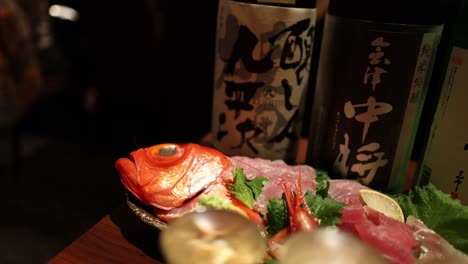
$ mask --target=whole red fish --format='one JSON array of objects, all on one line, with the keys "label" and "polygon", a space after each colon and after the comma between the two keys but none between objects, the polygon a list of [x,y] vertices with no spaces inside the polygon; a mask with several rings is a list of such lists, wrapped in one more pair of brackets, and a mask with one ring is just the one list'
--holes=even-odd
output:
[{"label": "whole red fish", "polygon": [[217,150],[196,144],[186,143],[188,144],[160,144],[146,148],[142,148],[132,152],[130,158],[121,158],[116,161],[115,166],[125,187],[146,205],[150,205],[163,210],[169,210],[180,207],[185,203],[205,190],[216,182],[229,180],[232,176],[231,171],[232,165],[228,158]]}]

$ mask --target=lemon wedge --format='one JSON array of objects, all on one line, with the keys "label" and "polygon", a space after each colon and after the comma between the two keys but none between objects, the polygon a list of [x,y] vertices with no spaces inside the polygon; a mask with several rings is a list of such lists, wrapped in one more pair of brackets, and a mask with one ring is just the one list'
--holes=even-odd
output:
[{"label": "lemon wedge", "polygon": [[403,212],[400,206],[397,201],[387,195],[377,191],[368,189],[361,189],[359,192],[361,200],[368,206],[380,212],[389,217],[401,222],[405,221]]}]

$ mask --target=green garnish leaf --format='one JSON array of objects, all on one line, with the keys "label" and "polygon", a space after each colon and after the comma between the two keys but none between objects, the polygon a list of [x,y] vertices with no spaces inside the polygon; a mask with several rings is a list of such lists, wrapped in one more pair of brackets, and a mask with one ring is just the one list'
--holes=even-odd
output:
[{"label": "green garnish leaf", "polygon": [[[310,190],[304,196],[306,202],[314,216],[319,219],[320,226],[333,226],[341,222],[340,221],[341,213],[339,212],[346,204],[339,202],[329,197],[324,198],[318,195],[313,194]],[[268,232],[270,237],[274,235],[289,225],[289,215],[285,197],[283,194],[282,198],[275,198],[268,201],[267,207],[268,211],[267,214]]]},{"label": "green garnish leaf", "polygon": [[328,192],[330,185],[329,179],[330,179],[326,171],[324,170],[316,170],[316,176],[315,180],[316,184],[316,195],[318,195],[322,197],[323,198],[325,198],[329,196]]},{"label": "green garnish leaf", "polygon": [[329,193],[328,193],[330,185],[328,173],[324,170],[316,170],[316,176],[315,180],[316,184],[316,190],[315,195],[311,192],[307,192],[304,196],[306,202],[310,209],[312,213],[316,217],[320,220],[320,226],[333,226],[340,223],[341,212],[338,212],[346,206],[346,204],[337,201],[330,197]]},{"label": "green garnish leaf", "polygon": [[270,237],[274,236],[277,233],[289,225],[289,218],[287,206],[286,201],[283,194],[283,198],[275,198],[268,200],[267,207],[267,212],[266,217],[268,225],[267,230]]},{"label": "green garnish leaf", "polygon": [[[304,198],[312,214],[319,220],[320,226],[333,226],[340,223],[341,214],[340,211],[347,205],[337,201],[329,196],[328,191],[330,186],[328,174],[322,170],[317,170],[316,175],[316,190],[315,195],[312,191],[308,191],[304,194]],[[289,215],[285,195],[283,194],[281,198],[276,198],[268,200],[266,218],[268,225],[268,232],[271,237],[289,225]]]},{"label": "green garnish leaf", "polygon": [[339,211],[344,208],[346,204],[337,201],[330,197],[325,197],[325,198],[320,195],[313,194],[312,192],[308,191],[304,196],[305,200],[311,211],[314,216],[319,219],[320,226],[333,226],[340,223],[341,214]]},{"label": "green garnish leaf", "polygon": [[279,260],[276,259],[272,257],[268,257],[270,258],[265,258],[262,263],[265,264],[280,264]]},{"label": "green garnish leaf", "polygon": [[240,209],[232,204],[230,201],[225,199],[218,196],[212,195],[201,194],[198,199],[199,199],[199,205],[204,206],[208,208],[211,208],[221,210],[225,210],[234,211],[239,213],[245,216],[245,212],[244,212]]},{"label": "green garnish leaf", "polygon": [[406,194],[396,194],[391,196],[396,199],[403,211],[405,218],[412,215],[422,220],[427,227],[433,230],[456,248],[468,254],[468,236],[461,234],[466,234],[466,230],[468,221],[468,206],[463,206],[459,200],[453,200],[450,195],[442,191],[432,184],[421,187],[417,186]]},{"label": "green garnish leaf", "polygon": [[238,167],[232,171],[234,178],[233,185],[230,185],[231,191],[233,195],[251,209],[253,209],[254,204],[256,200],[261,193],[263,188],[263,183],[268,179],[264,177],[257,177],[251,180],[248,180],[242,168]]}]

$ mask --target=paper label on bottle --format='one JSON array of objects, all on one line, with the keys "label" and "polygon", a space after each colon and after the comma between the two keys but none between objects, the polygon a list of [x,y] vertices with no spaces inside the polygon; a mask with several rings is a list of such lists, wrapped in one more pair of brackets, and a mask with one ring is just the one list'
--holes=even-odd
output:
[{"label": "paper label on bottle", "polygon": [[349,19],[328,15],[325,20],[325,25],[317,79],[317,85],[313,105],[313,114],[311,122],[308,161],[313,165],[328,169],[335,177],[355,179],[376,189],[399,193],[403,185],[425,95],[442,29],[442,26],[428,27],[378,23]]},{"label": "paper label on bottle", "polygon": [[290,159],[290,155],[295,155],[294,145],[297,141],[297,128],[299,111],[308,83],[315,27],[315,9],[305,8],[291,8],[254,4],[249,4],[226,0],[222,0],[219,5],[218,14],[215,60],[212,129],[214,147],[231,156],[237,155],[275,159]]},{"label": "paper label on bottle", "polygon": [[461,200],[463,204],[468,205],[468,182],[464,179],[468,173],[468,119],[467,115],[468,111],[468,50],[457,47],[453,47],[438,105],[432,126],[428,145],[424,156],[421,173],[423,178],[429,178],[432,183],[442,190]]}]

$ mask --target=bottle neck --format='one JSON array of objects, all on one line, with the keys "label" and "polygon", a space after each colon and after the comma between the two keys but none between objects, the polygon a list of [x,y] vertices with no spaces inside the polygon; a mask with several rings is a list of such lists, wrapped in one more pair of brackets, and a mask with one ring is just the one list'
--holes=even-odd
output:
[{"label": "bottle neck", "polygon": [[461,3],[459,10],[457,14],[452,33],[452,40],[454,45],[460,47],[467,49],[468,49],[468,0],[462,0]]},{"label": "bottle neck", "polygon": [[330,0],[328,11],[332,15],[363,20],[387,23],[422,25],[438,25],[443,24],[446,18],[450,2],[455,0],[390,0],[383,1],[367,0]]}]

